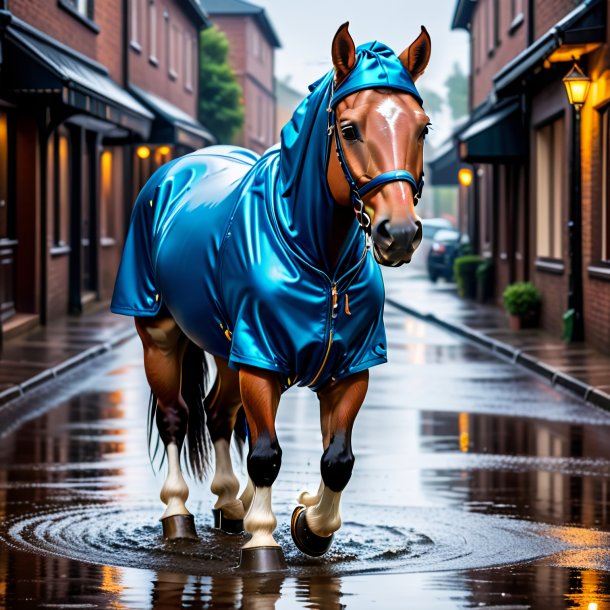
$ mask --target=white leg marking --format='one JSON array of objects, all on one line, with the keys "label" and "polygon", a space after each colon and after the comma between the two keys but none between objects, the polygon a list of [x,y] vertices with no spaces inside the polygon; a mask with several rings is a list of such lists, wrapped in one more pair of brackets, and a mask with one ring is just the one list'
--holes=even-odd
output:
[{"label": "white leg marking", "polygon": [[240,499],[243,505],[246,512],[250,509],[254,495],[255,488],[253,483],[249,476],[248,477],[246,486],[239,499]]},{"label": "white leg marking", "polygon": [[168,506],[161,518],[176,515],[191,515],[185,505],[189,492],[188,487],[181,472],[178,446],[174,441],[167,445],[166,449],[168,464],[168,469],[167,476],[160,492],[160,499]]},{"label": "white leg marking", "polygon": [[251,534],[252,538],[242,547],[245,548],[279,546],[272,536],[277,524],[272,508],[272,487],[255,487],[254,497],[252,503],[244,521],[244,527],[247,533]]},{"label": "white leg marking", "polygon": [[307,507],[316,505],[320,501],[324,488],[324,484],[321,480],[317,493],[313,495],[306,491],[303,491],[298,497],[298,503],[302,505]]},{"label": "white leg marking", "polygon": [[339,529],[342,523],[340,513],[340,506],[341,492],[334,492],[324,486],[320,500],[315,506],[308,507],[305,512],[307,524],[313,533],[326,538]]},{"label": "white leg marking", "polygon": [[216,462],[215,467],[215,474],[211,486],[211,491],[219,497],[213,508],[222,509],[223,516],[230,519],[243,519],[245,512],[241,500],[237,499],[237,494],[240,486],[239,481],[233,471],[230,453],[230,443],[224,439],[220,439],[214,442],[214,446]]}]

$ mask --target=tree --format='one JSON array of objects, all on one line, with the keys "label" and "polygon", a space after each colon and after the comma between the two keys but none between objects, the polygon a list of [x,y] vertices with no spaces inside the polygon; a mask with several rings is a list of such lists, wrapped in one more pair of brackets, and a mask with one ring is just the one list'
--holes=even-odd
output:
[{"label": "tree", "polygon": [[447,100],[454,120],[468,113],[468,78],[462,71],[457,61],[453,66],[453,72],[444,83],[447,89]]},{"label": "tree", "polygon": [[424,103],[426,110],[433,114],[441,113],[444,101],[443,97],[436,92],[430,89],[426,88],[420,88],[419,91]]},{"label": "tree", "polygon": [[226,35],[215,27],[202,30],[200,37],[200,76],[199,99],[199,120],[210,130],[220,143],[230,143],[234,135],[241,129],[244,119],[244,112],[241,88],[228,62],[229,43]]}]

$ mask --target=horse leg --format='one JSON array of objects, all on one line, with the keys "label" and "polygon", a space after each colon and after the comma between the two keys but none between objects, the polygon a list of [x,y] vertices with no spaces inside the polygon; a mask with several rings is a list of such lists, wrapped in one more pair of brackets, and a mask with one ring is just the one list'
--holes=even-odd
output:
[{"label": "horse leg", "polygon": [[225,359],[215,358],[218,373],[215,382],[204,403],[206,414],[206,421],[215,452],[215,472],[211,485],[211,492],[218,496],[213,510],[215,522],[215,526],[228,533],[241,533],[243,529],[243,521],[245,514],[245,508],[241,498],[237,498],[240,486],[239,481],[234,472],[231,459],[230,447],[238,412],[242,405],[239,387],[239,375],[234,370],[230,369]]},{"label": "horse leg", "polygon": [[247,459],[248,474],[254,486],[254,496],[249,510],[244,521],[245,530],[253,537],[242,547],[240,568],[263,572],[286,568],[282,551],[272,535],[277,523],[272,508],[272,486],[280,470],[282,453],[277,438],[275,427],[275,419],[281,394],[281,387],[279,379],[275,373],[242,365],[239,375],[241,397],[248,421],[249,437],[249,451]]},{"label": "horse leg", "polygon": [[319,392],[321,423],[324,450],[321,460],[321,469],[322,481],[316,495],[301,494],[300,500],[305,502],[306,506],[298,506],[293,513],[291,521],[291,531],[294,542],[301,551],[312,556],[322,556],[330,547],[334,533],[341,527],[340,502],[342,493],[350,479],[355,459],[352,452],[351,437],[354,422],[366,395],[368,384],[368,371],[362,371],[342,380],[329,384]]},{"label": "horse leg", "polygon": [[166,505],[166,509],[161,518],[165,538],[198,538],[195,530],[193,517],[184,504],[190,494],[180,468],[180,455],[187,429],[188,409],[180,393],[182,360],[188,341],[174,320],[170,317],[156,318],[135,318],[136,328],[143,345],[145,371],[151,390],[157,401],[156,424],[166,452],[168,468],[167,475],[161,490],[160,498]]}]

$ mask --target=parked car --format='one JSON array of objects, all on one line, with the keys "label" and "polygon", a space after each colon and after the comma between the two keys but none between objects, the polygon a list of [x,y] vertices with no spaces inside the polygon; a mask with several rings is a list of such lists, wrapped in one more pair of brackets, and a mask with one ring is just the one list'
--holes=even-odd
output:
[{"label": "parked car", "polygon": [[443,218],[422,218],[423,237],[422,241],[415,253],[410,266],[423,270],[426,266],[426,262],[431,246],[433,238],[439,230],[446,229],[452,229],[453,227],[452,223],[448,220]]},{"label": "parked car", "polygon": [[452,229],[441,229],[436,231],[427,258],[427,268],[429,277],[432,282],[436,282],[439,277],[443,278],[447,281],[454,281],[454,273],[453,269],[455,259],[466,252],[469,243],[467,235],[462,235],[459,231]]}]

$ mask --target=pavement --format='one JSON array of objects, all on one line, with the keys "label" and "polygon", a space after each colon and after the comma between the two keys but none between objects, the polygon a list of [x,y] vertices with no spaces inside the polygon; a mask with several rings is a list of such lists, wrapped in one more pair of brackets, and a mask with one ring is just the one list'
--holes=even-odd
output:
[{"label": "pavement", "polygon": [[552,385],[562,387],[590,403],[610,411],[610,356],[600,353],[584,343],[568,344],[540,329],[513,331],[509,328],[508,318],[502,309],[490,304],[481,304],[458,296],[455,284],[439,281],[434,285],[422,271],[406,269],[400,279],[394,278],[395,270],[384,270],[386,290],[386,302],[413,316],[440,326],[473,341],[499,355],[542,376]]},{"label": "pavement", "polygon": [[[506,316],[500,308],[460,298],[454,284],[442,282],[432,284],[420,270],[384,270],[387,302],[406,313],[437,325],[467,338],[501,356],[540,375],[552,385],[563,387],[588,402],[610,411],[610,358],[582,343],[568,344],[538,329],[510,331]],[[0,351],[0,405],[15,399],[43,383],[83,363],[112,349],[134,336],[135,330],[131,318],[111,314],[105,306],[94,312],[53,321],[17,337],[6,340]]]},{"label": "pavement", "polygon": [[135,335],[135,328],[131,318],[112,314],[105,305],[95,311],[78,316],[68,316],[4,341],[0,348],[0,406],[21,396],[27,392],[89,360],[109,351]]}]

